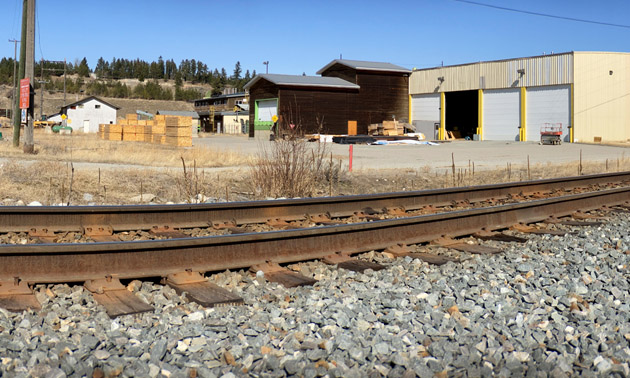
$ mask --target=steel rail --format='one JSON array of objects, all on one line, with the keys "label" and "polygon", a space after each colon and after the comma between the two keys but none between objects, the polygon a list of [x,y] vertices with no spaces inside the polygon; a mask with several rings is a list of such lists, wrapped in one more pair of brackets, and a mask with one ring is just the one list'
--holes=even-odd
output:
[{"label": "steel rail", "polygon": [[409,244],[427,242],[443,236],[457,237],[470,234],[482,229],[502,229],[518,223],[529,223],[541,221],[551,216],[567,216],[578,210],[588,210],[625,203],[630,200],[630,187],[618,188],[513,204],[387,220],[292,230],[234,235],[147,241],[76,244],[37,244],[0,246],[0,280],[18,279],[31,283],[78,282],[110,276],[122,279],[165,276],[169,274],[188,270],[204,272],[243,268],[266,262],[287,263],[320,258],[338,252],[355,253],[386,248],[399,243]]},{"label": "steel rail", "polygon": [[320,198],[295,199],[207,204],[162,205],[106,206],[36,207],[15,206],[0,208],[0,232],[23,232],[33,229],[46,229],[51,232],[81,232],[84,226],[110,226],[114,231],[147,230],[155,226],[168,226],[172,228],[181,228],[208,227],[214,222],[234,222],[238,224],[263,223],[269,219],[295,220],[304,218],[307,213],[313,215],[327,213],[333,217],[343,217],[368,207],[377,210],[392,207],[402,207],[408,210],[414,210],[428,205],[439,206],[449,205],[454,201],[466,201],[475,202],[512,195],[584,187],[590,185],[630,181],[630,172],[619,172],[593,175],[466,187],[444,189]]}]

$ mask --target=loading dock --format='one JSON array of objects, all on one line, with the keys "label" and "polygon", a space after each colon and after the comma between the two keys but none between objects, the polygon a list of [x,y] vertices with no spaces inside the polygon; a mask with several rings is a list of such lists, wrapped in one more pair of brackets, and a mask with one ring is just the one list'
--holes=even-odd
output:
[{"label": "loading dock", "polygon": [[439,139],[446,139],[449,130],[455,131],[464,126],[461,137],[470,136],[475,112],[468,107],[463,113],[453,109],[453,103],[458,103],[458,96],[468,96],[464,103],[474,103],[473,98],[477,92],[477,135],[480,140],[525,141],[539,141],[542,126],[562,124],[562,142],[579,142],[594,143],[630,140],[630,53],[606,52],[568,52],[555,54],[413,70],[410,79],[410,121],[416,125],[429,125],[438,122],[440,126]]},{"label": "loading dock", "polygon": [[468,91],[463,91],[449,92],[445,93],[445,129],[457,138],[463,138],[473,140],[475,134],[477,134],[478,124],[478,91],[470,90]]}]

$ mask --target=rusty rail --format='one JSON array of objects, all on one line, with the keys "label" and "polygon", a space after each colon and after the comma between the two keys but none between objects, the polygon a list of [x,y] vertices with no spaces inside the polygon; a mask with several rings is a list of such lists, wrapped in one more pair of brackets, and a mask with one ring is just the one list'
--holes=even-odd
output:
[{"label": "rusty rail", "polygon": [[56,244],[12,245],[0,246],[0,280],[18,279],[30,283],[72,282],[109,277],[123,278],[164,277],[169,274],[185,271],[207,272],[248,267],[270,261],[277,263],[286,263],[320,258],[338,252],[355,253],[383,248],[400,243],[421,243],[445,236],[455,237],[470,234],[482,229],[500,229],[519,223],[528,223],[540,221],[552,216],[566,216],[578,210],[588,210],[625,203],[630,200],[630,186],[614,189],[557,197],[514,204],[397,219],[292,230],[234,235],[149,241],[119,242],[83,244]]},{"label": "rusty rail", "polygon": [[441,206],[450,204],[454,201],[481,201],[491,198],[499,198],[522,193],[530,193],[584,187],[590,185],[630,181],[630,172],[619,172],[584,176],[446,189],[322,198],[297,199],[209,204],[174,205],[106,206],[40,207],[0,207],[0,232],[24,232],[33,229],[44,229],[48,232],[81,232],[85,226],[111,227],[114,231],[147,230],[156,227],[168,226],[172,229],[180,228],[207,227],[215,223],[233,222],[237,224],[262,223],[270,219],[290,220],[301,219],[307,214],[317,214],[328,213],[333,217],[351,216],[355,211],[370,207],[378,210],[391,207],[402,207],[410,211],[428,205]]}]

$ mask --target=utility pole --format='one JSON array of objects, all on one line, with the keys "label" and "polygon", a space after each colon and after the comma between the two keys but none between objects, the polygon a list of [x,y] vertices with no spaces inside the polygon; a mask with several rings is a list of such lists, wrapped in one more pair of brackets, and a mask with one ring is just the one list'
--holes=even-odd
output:
[{"label": "utility pole", "polygon": [[15,122],[16,112],[15,112],[18,107],[17,92],[17,43],[21,41],[14,39],[9,39],[9,43],[10,42],[14,43],[14,67],[13,74],[14,84],[12,113],[12,117],[11,120],[13,124]]},{"label": "utility pole", "polygon": [[[27,0],[23,0],[22,22],[21,35],[20,53],[18,77],[21,79],[24,78],[25,67],[26,53],[26,44],[23,42],[26,41],[27,19],[27,9],[28,5]],[[21,120],[20,115],[19,116],[14,117],[13,147],[19,147]],[[15,111],[15,115],[20,114],[19,102],[16,102]]]},{"label": "utility pole", "polygon": [[[36,0],[24,0],[27,5],[27,11],[28,15],[27,24],[26,55],[25,68],[25,77],[29,78],[32,86],[34,82],[35,76],[34,72],[35,36],[35,14]],[[34,154],[34,148],[33,125],[34,114],[33,92],[31,87],[30,95],[31,97],[30,106],[28,110],[27,124],[25,125],[24,142],[23,151],[25,153]]]},{"label": "utility pole", "polygon": [[64,58],[64,98],[63,105],[65,108],[66,104],[66,66],[67,66],[66,62],[66,58]]},{"label": "utility pole", "polygon": [[40,115],[39,119],[42,121],[44,120],[43,115],[44,117],[43,99],[44,89],[44,85],[50,82],[45,80],[44,79],[44,69],[43,67],[44,63],[43,58],[40,58],[41,74],[41,78],[38,82],[40,85]]}]

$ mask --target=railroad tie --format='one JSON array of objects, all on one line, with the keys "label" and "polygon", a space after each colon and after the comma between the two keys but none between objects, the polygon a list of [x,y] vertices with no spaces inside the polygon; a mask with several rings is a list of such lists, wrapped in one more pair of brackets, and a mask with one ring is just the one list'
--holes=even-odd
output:
[{"label": "railroad tie", "polygon": [[503,252],[501,249],[477,244],[469,244],[465,242],[445,237],[443,237],[432,241],[432,244],[447,248],[453,249],[461,252],[465,252],[475,254],[495,254]]},{"label": "railroad tie", "polygon": [[12,279],[10,278],[0,278],[0,307],[13,312],[21,312],[29,309],[36,310],[40,310],[41,306],[27,282],[20,280],[17,278]]},{"label": "railroad tie", "polygon": [[338,253],[326,256],[321,260],[325,263],[331,265],[335,265],[340,268],[357,272],[362,273],[369,269],[376,271],[380,270],[385,269],[385,266],[374,262],[362,260],[355,258],[351,257],[350,254],[340,252],[336,252]]},{"label": "railroad tie", "polygon": [[128,290],[119,280],[110,276],[100,279],[89,280],[84,283],[84,287],[91,292],[96,301],[105,308],[107,315],[113,318],[124,315],[153,311],[153,307],[142,300],[133,293]]},{"label": "railroad tie", "polygon": [[235,294],[214,284],[209,282],[207,278],[199,272],[195,272],[188,270],[183,272],[174,273],[167,275],[164,281],[167,285],[171,287],[180,295],[186,292],[186,297],[190,300],[195,302],[205,307],[213,307],[235,305],[240,305],[244,303],[243,299]]},{"label": "railroad tie", "polygon": [[338,225],[343,224],[343,222],[337,221],[332,220],[330,214],[326,213],[322,214],[318,214],[312,215],[308,214],[306,218],[311,222],[316,224],[327,225]]},{"label": "railroad tie", "polygon": [[150,229],[149,233],[159,237],[172,238],[172,239],[181,238],[186,238],[190,235],[185,234],[177,229],[166,225],[163,226],[154,226]]},{"label": "railroad tie", "polygon": [[288,288],[302,286],[310,286],[316,283],[317,280],[307,277],[283,267],[278,264],[271,262],[266,262],[266,263],[254,265],[249,270],[255,273],[262,271],[267,281],[279,283]]},{"label": "railroad tie", "polygon": [[299,229],[300,227],[295,226],[280,218],[271,218],[266,221],[267,225],[273,228],[282,229]]},{"label": "railroad tie", "polygon": [[384,255],[391,258],[402,257],[410,257],[414,259],[418,259],[428,263],[429,264],[440,266],[449,262],[458,262],[460,260],[446,256],[423,252],[413,252],[407,245],[403,244],[397,244],[386,248],[383,252]]},{"label": "railroad tie", "polygon": [[567,231],[555,230],[543,228],[539,228],[522,224],[516,224],[509,228],[522,233],[525,233],[543,235],[564,236],[570,232]]},{"label": "railroad tie", "polygon": [[484,230],[482,230],[472,235],[474,238],[486,241],[510,242],[525,243],[528,239],[516,236],[510,235],[505,234],[500,232],[495,232]]}]

